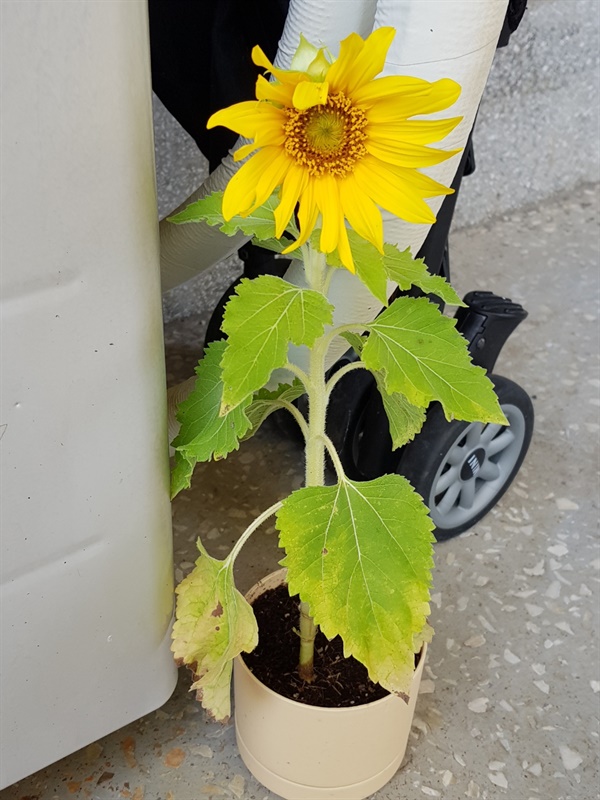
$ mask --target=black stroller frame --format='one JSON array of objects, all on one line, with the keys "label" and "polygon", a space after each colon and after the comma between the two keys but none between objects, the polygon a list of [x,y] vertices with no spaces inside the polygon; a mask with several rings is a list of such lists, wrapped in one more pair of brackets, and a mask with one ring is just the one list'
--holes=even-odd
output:
[{"label": "black stroller frame", "polygon": [[[371,374],[361,370],[350,372],[339,381],[332,394],[328,419],[328,434],[338,449],[346,474],[352,479],[369,480],[390,472],[397,472],[408,478],[413,486],[424,498],[436,527],[434,532],[438,540],[448,539],[470,528],[491,510],[508,488],[520,469],[532,436],[534,415],[530,397],[519,385],[493,372],[498,355],[511,334],[527,314],[522,305],[487,291],[471,291],[464,297],[465,307],[456,311],[457,328],[468,341],[472,362],[488,371],[510,426],[464,422],[459,420],[447,421],[439,404],[432,403],[422,430],[412,442],[393,452],[388,422],[379,391]],[[475,168],[473,145],[470,138],[452,186],[456,193],[445,198],[437,218],[418,254],[432,273],[449,279],[450,267],[448,238],[462,177],[471,174]],[[349,350],[331,369],[332,373],[357,357]]]},{"label": "black stroller frame", "polygon": [[[493,508],[515,477],[526,454],[533,431],[533,406],[527,393],[513,381],[493,373],[496,361],[507,339],[527,314],[520,304],[486,291],[471,291],[463,298],[467,306],[456,311],[457,328],[467,339],[473,362],[489,372],[510,427],[445,420],[440,404],[431,404],[422,430],[412,442],[393,452],[387,417],[373,377],[364,370],[351,371],[337,383],[330,401],[327,430],[339,453],[346,473],[352,479],[369,480],[391,471],[405,475],[422,496],[430,510],[437,540],[448,539],[468,529]],[[173,6],[157,0],[149,0],[153,87],[160,99],[198,144],[213,171],[238,137],[223,128],[206,131],[206,120],[214,110],[251,96],[257,70],[244,56],[257,41],[272,60],[287,11],[287,0],[258,0],[245,17],[233,0]],[[454,194],[447,196],[417,256],[424,259],[430,273],[450,277],[448,238],[462,178],[476,169],[471,134],[453,183]],[[283,276],[290,262],[251,244],[238,251],[244,266],[244,278],[267,273]],[[505,47],[524,14],[527,0],[510,0],[498,47]],[[225,293],[213,312],[206,334],[206,343],[219,338],[224,306],[238,284],[237,280]],[[357,357],[350,350],[330,369],[330,374]],[[209,75],[209,79],[198,83],[197,74]],[[202,57],[204,70],[199,70],[198,57]]]}]

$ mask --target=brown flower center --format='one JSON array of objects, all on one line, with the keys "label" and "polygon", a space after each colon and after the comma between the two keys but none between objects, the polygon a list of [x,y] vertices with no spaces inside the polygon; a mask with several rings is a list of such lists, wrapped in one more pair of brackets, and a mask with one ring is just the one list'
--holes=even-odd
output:
[{"label": "brown flower center", "polygon": [[288,120],[283,127],[286,137],[284,146],[288,154],[294,158],[298,164],[307,169],[311,176],[320,176],[328,173],[342,178],[352,171],[355,163],[367,153],[365,142],[367,137],[364,129],[367,124],[367,117],[361,109],[353,107],[351,101],[342,93],[328,97],[326,104],[316,106],[306,110],[287,109]]}]

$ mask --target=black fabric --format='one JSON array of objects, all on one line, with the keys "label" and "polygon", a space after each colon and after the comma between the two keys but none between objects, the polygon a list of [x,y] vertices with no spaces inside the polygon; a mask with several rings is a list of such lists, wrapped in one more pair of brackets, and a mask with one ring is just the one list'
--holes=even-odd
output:
[{"label": "black fabric", "polygon": [[149,0],[150,45],[153,89],[168,110],[194,139],[202,152],[208,158],[211,172],[237,140],[236,134],[222,127],[206,131],[206,123],[211,114],[234,103],[253,98],[255,82],[260,70],[251,62],[251,51],[254,45],[259,44],[270,59],[274,60],[287,13],[289,0],[170,0]]},{"label": "black fabric", "polygon": [[502,30],[499,39],[497,47],[500,48],[508,45],[511,35],[516,31],[524,15],[527,5],[528,0],[509,0],[508,6]]}]

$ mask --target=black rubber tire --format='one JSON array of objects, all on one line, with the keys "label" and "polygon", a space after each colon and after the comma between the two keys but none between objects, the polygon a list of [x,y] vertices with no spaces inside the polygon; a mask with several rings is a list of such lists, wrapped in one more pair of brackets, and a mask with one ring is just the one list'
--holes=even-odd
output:
[{"label": "black rubber tire", "polygon": [[406,477],[427,504],[436,527],[434,533],[438,541],[449,539],[469,529],[490,511],[506,491],[517,474],[526,455],[532,436],[534,421],[533,405],[529,396],[519,385],[502,376],[491,375],[502,409],[511,422],[511,427],[458,421],[448,422],[438,404],[430,406],[425,424],[416,439],[402,450],[396,471]]}]

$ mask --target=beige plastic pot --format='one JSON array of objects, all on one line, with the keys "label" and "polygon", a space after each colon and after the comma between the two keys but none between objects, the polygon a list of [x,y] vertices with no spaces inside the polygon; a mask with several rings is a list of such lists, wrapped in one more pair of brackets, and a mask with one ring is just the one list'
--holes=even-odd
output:
[{"label": "beige plastic pot", "polygon": [[[408,704],[398,697],[391,695],[369,704],[349,708],[335,709],[306,705],[280,696],[256,679],[240,657],[234,663],[235,725],[239,751],[246,766],[264,786],[288,800],[319,800],[324,797],[339,800],[362,800],[386,784],[401,764],[406,748],[425,660],[425,647],[413,680]],[[254,586],[246,596],[251,603],[266,590],[285,583],[286,570],[281,570],[268,576]]]}]

